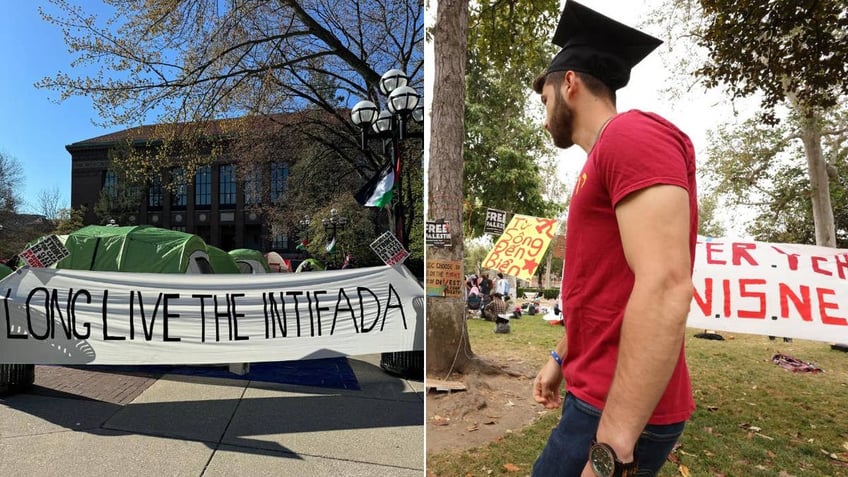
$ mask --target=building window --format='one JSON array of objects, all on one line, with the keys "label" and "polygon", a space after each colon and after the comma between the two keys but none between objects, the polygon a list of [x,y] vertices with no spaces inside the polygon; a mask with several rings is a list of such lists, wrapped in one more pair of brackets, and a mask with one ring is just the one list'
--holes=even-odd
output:
[{"label": "building window", "polygon": [[211,204],[211,166],[204,166],[197,169],[195,176],[195,205],[199,207],[204,207],[208,208]]},{"label": "building window", "polygon": [[288,247],[288,238],[287,234],[283,233],[277,233],[279,234],[274,234],[271,247],[272,249],[281,250],[286,250]]},{"label": "building window", "polygon": [[247,173],[244,182],[244,200],[246,205],[254,205],[262,203],[262,182],[261,171],[255,167],[251,167]]},{"label": "building window", "polygon": [[271,202],[276,203],[282,199],[287,189],[288,171],[288,163],[284,162],[272,162],[270,165],[270,182]]},{"label": "building window", "polygon": [[225,208],[231,208],[236,206],[236,182],[234,166],[230,164],[219,166],[219,204]]},{"label": "building window", "polygon": [[107,197],[112,200],[117,200],[117,176],[114,171],[108,170],[105,175],[103,189]]},{"label": "building window", "polygon": [[163,201],[163,189],[159,178],[154,178],[151,183],[148,190],[148,208],[153,209],[151,210],[161,209]]},{"label": "building window", "polygon": [[143,190],[141,186],[137,184],[133,184],[128,186],[126,190],[130,200],[133,204],[137,204],[139,208],[143,200],[143,196],[142,192]]},{"label": "building window", "polygon": [[187,204],[187,183],[184,169],[180,167],[171,169],[171,176],[173,188],[171,195],[171,207],[175,209],[184,209]]}]

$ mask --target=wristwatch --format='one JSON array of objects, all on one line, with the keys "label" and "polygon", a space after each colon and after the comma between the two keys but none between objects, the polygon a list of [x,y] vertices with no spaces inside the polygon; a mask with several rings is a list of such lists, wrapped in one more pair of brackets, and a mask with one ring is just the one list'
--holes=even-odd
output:
[{"label": "wristwatch", "polygon": [[638,465],[635,460],[627,464],[620,462],[611,446],[605,443],[600,443],[594,442],[590,448],[589,459],[593,471],[597,477],[634,477],[638,469]]}]

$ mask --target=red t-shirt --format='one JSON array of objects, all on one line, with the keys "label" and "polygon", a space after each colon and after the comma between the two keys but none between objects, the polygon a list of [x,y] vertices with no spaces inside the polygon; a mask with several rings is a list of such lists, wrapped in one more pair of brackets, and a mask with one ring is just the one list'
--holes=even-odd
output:
[{"label": "red t-shirt", "polygon": [[[567,352],[564,361],[564,374],[568,390],[581,399],[602,410],[614,374],[624,311],[634,283],[634,276],[625,259],[615,212],[616,205],[630,193],[658,184],[677,185],[687,190],[690,198],[690,247],[693,264],[697,234],[697,203],[694,149],[688,137],[673,125],[658,115],[634,110],[617,115],[609,122],[591,151],[573,191],[568,214],[567,235],[562,293],[566,320]],[[695,407],[682,345],[680,357],[669,384],[648,423],[654,424],[670,424],[688,419]],[[644,343],[646,350],[650,351],[652,343]]]}]

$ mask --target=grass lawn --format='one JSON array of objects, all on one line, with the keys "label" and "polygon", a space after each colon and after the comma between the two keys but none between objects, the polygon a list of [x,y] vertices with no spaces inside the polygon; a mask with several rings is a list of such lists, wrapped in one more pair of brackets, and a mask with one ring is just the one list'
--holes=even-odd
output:
[{"label": "grass lawn", "polygon": [[[692,336],[701,330],[689,329],[687,333],[687,355],[697,407],[670,462],[663,469],[660,476],[848,476],[848,353],[831,350],[829,343],[797,340],[787,343],[778,338],[773,342],[764,336],[723,334],[725,341],[696,339]],[[460,453],[429,454],[427,462],[428,475],[443,476],[529,475],[532,464],[559,418],[559,410],[545,414],[532,425],[487,446]],[[496,335],[491,332],[492,324],[478,320],[468,321],[472,350],[479,355],[498,359],[520,359],[539,366],[547,359],[549,351],[563,331],[561,327],[550,326],[538,317],[525,317],[513,323],[511,335]],[[825,372],[815,374],[793,373],[772,363],[771,358],[777,351],[818,365]]]}]

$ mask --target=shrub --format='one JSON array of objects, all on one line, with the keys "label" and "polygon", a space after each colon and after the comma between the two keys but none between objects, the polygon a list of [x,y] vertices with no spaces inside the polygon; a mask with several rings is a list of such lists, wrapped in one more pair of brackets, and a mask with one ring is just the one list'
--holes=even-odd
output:
[{"label": "shrub", "polygon": [[[550,300],[555,299],[559,297],[560,293],[560,288],[547,288],[542,291],[542,298]],[[517,290],[517,297],[522,298],[525,291],[528,292],[539,292],[539,289],[534,287],[518,287]]]}]

